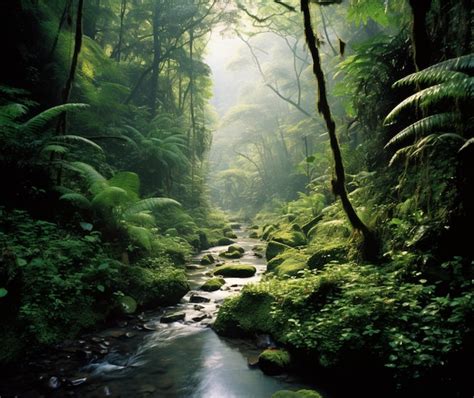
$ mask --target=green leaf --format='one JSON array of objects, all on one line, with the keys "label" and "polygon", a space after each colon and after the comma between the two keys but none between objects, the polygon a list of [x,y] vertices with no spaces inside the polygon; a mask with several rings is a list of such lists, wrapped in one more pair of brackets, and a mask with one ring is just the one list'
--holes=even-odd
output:
[{"label": "green leaf", "polygon": [[17,258],[16,261],[17,265],[20,267],[27,265],[28,262],[25,259],[21,258]]},{"label": "green leaf", "polygon": [[104,292],[105,291],[105,287],[103,285],[99,284],[98,286],[97,284],[97,290],[101,292]]},{"label": "green leaf", "polygon": [[84,222],[80,222],[80,225],[83,230],[87,231],[91,231],[93,229],[93,225],[89,223]]},{"label": "green leaf", "polygon": [[1,298],[5,297],[8,293],[8,291],[4,288],[0,288],[0,298]]}]

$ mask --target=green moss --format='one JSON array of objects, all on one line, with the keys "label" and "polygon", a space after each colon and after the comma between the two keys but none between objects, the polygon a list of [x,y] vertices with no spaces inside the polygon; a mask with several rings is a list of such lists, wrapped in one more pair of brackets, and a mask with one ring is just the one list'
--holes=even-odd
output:
[{"label": "green moss", "polygon": [[293,247],[301,246],[307,243],[305,235],[301,231],[293,230],[288,231],[281,231],[274,233],[272,239],[283,244]]},{"label": "green moss", "polygon": [[207,281],[201,286],[201,290],[210,292],[218,290],[225,284],[225,280],[222,278],[212,278]]},{"label": "green moss", "polygon": [[241,246],[234,244],[230,246],[229,246],[228,250],[229,252],[236,251],[241,252],[239,253],[244,253],[245,251]]},{"label": "green moss", "polygon": [[201,258],[200,263],[202,265],[208,265],[212,264],[216,262],[216,260],[212,254],[206,254]]},{"label": "green moss", "polygon": [[222,237],[224,238],[220,238],[217,240],[217,244],[218,246],[222,246],[229,245],[234,243],[236,242],[227,237]]},{"label": "green moss", "polygon": [[224,236],[228,238],[235,239],[237,239],[237,235],[232,231],[226,231],[225,233],[224,231]]},{"label": "green moss", "polygon": [[249,238],[254,239],[258,239],[259,237],[258,232],[256,231],[251,231],[249,234]]},{"label": "green moss", "polygon": [[263,372],[267,374],[274,375],[282,373],[288,369],[290,365],[291,360],[290,355],[286,350],[280,349],[268,349],[259,354],[259,365]]},{"label": "green moss", "polygon": [[302,390],[296,391],[282,390],[277,392],[272,395],[272,398],[322,398],[322,396],[317,392],[313,390]]},{"label": "green moss", "polygon": [[239,277],[243,278],[248,277],[252,277],[256,273],[256,269],[253,265],[233,264],[228,264],[217,267],[212,274],[216,275],[220,275],[226,277]]},{"label": "green moss", "polygon": [[240,295],[226,299],[220,308],[215,322],[213,326],[217,333],[227,336],[237,336],[254,335],[254,333],[261,333],[274,334],[275,326],[270,314],[274,300],[272,296],[266,292],[259,291],[257,292],[244,288]]},{"label": "green moss", "polygon": [[118,301],[122,310],[125,314],[132,314],[136,311],[137,307],[137,303],[135,299],[129,296],[122,296],[120,297],[119,297]]},{"label": "green moss", "polygon": [[266,253],[265,253],[267,261],[271,260],[279,254],[287,250],[291,249],[291,247],[282,243],[274,241],[271,241],[267,244]]},{"label": "green moss", "polygon": [[271,272],[278,276],[282,276],[286,275],[290,276],[294,276],[298,275],[298,272],[306,268],[307,255],[298,250],[294,249],[289,249],[281,253],[268,262],[267,267],[267,272]]},{"label": "green moss", "polygon": [[224,251],[218,254],[220,255],[218,256],[230,259],[237,259],[242,257],[243,255],[241,252],[237,251]]},{"label": "green moss", "polygon": [[313,269],[320,269],[328,263],[333,262],[343,263],[347,261],[348,253],[349,248],[347,243],[343,243],[336,241],[317,248],[312,247],[308,250],[315,250],[307,260],[307,264],[308,268]]},{"label": "green moss", "polygon": [[267,240],[269,239],[271,234],[275,231],[277,230],[277,225],[271,224],[267,225],[265,225],[262,230],[262,239]]},{"label": "green moss", "polygon": [[119,290],[135,298],[139,306],[146,307],[152,307],[176,304],[189,290],[189,285],[184,270],[175,268],[170,266],[162,266],[156,269],[146,268],[138,266],[124,266],[120,274],[120,282]]}]

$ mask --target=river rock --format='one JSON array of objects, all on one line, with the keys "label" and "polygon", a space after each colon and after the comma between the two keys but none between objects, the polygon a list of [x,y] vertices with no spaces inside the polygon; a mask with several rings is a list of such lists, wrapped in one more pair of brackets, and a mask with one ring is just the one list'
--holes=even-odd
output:
[{"label": "river rock", "polygon": [[210,299],[206,297],[201,296],[194,294],[192,296],[191,294],[189,301],[192,303],[205,303],[210,302]]},{"label": "river rock", "polygon": [[205,309],[205,307],[203,305],[195,304],[193,308],[198,311]]},{"label": "river rock", "polygon": [[87,378],[85,377],[81,377],[83,378],[80,378],[69,380],[68,384],[73,387],[76,387],[86,382],[87,380]]},{"label": "river rock", "polygon": [[165,314],[161,317],[160,322],[163,323],[169,323],[176,322],[182,320],[184,320],[186,315],[185,312],[174,312],[176,313]]},{"label": "river rock", "polygon": [[195,322],[199,322],[207,318],[209,316],[206,314],[203,314],[195,316],[191,319]]},{"label": "river rock", "polygon": [[53,376],[49,378],[47,384],[48,388],[52,390],[56,390],[60,388],[61,386],[61,382],[59,378],[55,376]]},{"label": "river rock", "polygon": [[259,362],[259,358],[258,355],[251,355],[247,357],[247,363],[249,367],[253,368],[257,367]]},{"label": "river rock", "polygon": [[201,266],[193,264],[187,264],[186,267],[186,269],[191,270],[198,270],[202,268]]}]

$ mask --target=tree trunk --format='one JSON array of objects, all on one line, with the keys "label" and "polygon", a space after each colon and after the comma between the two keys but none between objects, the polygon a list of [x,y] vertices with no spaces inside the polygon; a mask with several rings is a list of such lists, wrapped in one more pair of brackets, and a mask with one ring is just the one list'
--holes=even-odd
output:
[{"label": "tree trunk", "polygon": [[[72,88],[72,85],[74,80],[78,62],[78,58],[81,50],[83,33],[82,31],[83,9],[84,0],[79,0],[77,10],[76,24],[75,35],[75,42],[72,60],[68,77],[62,94],[62,103],[64,104],[69,102],[69,99]],[[66,130],[66,125],[67,121],[66,117],[66,113],[63,113],[59,120],[57,131],[60,133],[64,134]]]},{"label": "tree trunk", "polygon": [[123,39],[124,25],[124,20],[127,7],[127,0],[122,0],[121,4],[120,17],[120,24],[119,35],[116,52],[115,57],[118,63],[121,61],[121,56]]},{"label": "tree trunk", "polygon": [[426,26],[426,18],[431,6],[432,0],[408,0],[411,7],[413,16],[412,31],[412,42],[414,62],[417,70],[422,70],[430,65],[430,52],[431,45]]},{"label": "tree trunk", "polygon": [[372,233],[359,217],[356,212],[348,196],[345,184],[345,173],[340,148],[337,137],[335,123],[332,117],[330,107],[328,103],[327,96],[324,73],[321,66],[319,52],[315,35],[312,26],[309,0],[301,0],[301,8],[304,18],[304,28],[306,40],[313,60],[313,72],[316,78],[318,86],[318,111],[323,117],[327,127],[330,140],[330,144],[334,160],[334,177],[332,181],[332,186],[334,194],[340,198],[343,209],[350,223],[354,230],[361,233],[363,238],[362,253],[365,258],[371,259],[377,256],[377,247],[375,239]]},{"label": "tree trunk", "polygon": [[190,71],[190,105],[191,127],[191,137],[188,136],[188,147],[190,151],[191,161],[191,195],[194,196],[195,176],[195,152],[196,130],[196,125],[194,103],[194,79],[193,60],[193,56],[194,34],[192,28],[189,32],[190,39],[189,42],[190,60],[191,64]]},{"label": "tree trunk", "polygon": [[153,53],[152,74],[151,78],[150,89],[149,106],[152,117],[156,114],[157,97],[158,85],[158,81],[161,58],[161,45],[159,35],[159,2],[155,0],[155,3],[153,11]]}]

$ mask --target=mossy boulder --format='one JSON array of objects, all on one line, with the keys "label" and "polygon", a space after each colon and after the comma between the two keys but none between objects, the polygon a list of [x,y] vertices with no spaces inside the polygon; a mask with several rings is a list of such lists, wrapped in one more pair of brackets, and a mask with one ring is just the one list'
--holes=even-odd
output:
[{"label": "mossy boulder", "polygon": [[237,277],[242,278],[251,277],[256,274],[256,269],[253,265],[233,264],[226,264],[216,268],[213,272],[214,275],[220,275],[224,277]]},{"label": "mossy boulder", "polygon": [[178,303],[183,296],[188,292],[190,288],[184,270],[169,266],[163,266],[155,269],[136,266],[125,266],[121,268],[120,278],[117,289],[134,298],[139,306],[147,308],[159,306],[172,305]]},{"label": "mossy boulder", "polygon": [[236,251],[241,252],[239,253],[244,253],[245,251],[241,246],[234,244],[232,245],[230,245],[228,249],[229,252]]},{"label": "mossy boulder", "polygon": [[305,245],[307,242],[305,235],[300,231],[294,230],[293,229],[289,231],[280,231],[273,234],[273,240],[289,246],[294,247]]},{"label": "mossy boulder", "polygon": [[251,231],[249,234],[249,238],[254,239],[258,239],[259,236],[257,231]]},{"label": "mossy boulder", "polygon": [[237,259],[242,257],[243,255],[244,254],[236,250],[231,251],[227,250],[220,253],[219,254],[220,257],[223,257],[229,259]]},{"label": "mossy boulder", "polygon": [[296,391],[284,390],[280,390],[272,395],[272,398],[322,398],[322,396],[317,392],[313,390],[302,390]]},{"label": "mossy boulder", "polygon": [[207,235],[205,231],[201,230],[198,231],[199,243],[199,247],[201,250],[205,250],[210,248],[211,246]]},{"label": "mossy boulder", "polygon": [[347,261],[348,253],[348,247],[346,243],[338,242],[337,241],[332,243],[318,247],[311,255],[307,260],[307,265],[309,269],[321,269],[325,265],[331,262],[343,263]]},{"label": "mossy boulder", "polygon": [[264,373],[268,375],[277,375],[285,372],[290,366],[291,361],[290,355],[286,350],[280,349],[268,349],[259,354],[259,366]]},{"label": "mossy boulder", "polygon": [[210,292],[219,290],[225,283],[225,280],[222,278],[212,278],[207,281],[202,285],[200,289],[204,291]]},{"label": "mossy boulder", "polygon": [[232,229],[241,229],[241,224],[236,222],[233,223],[231,223],[230,226]]},{"label": "mossy boulder", "polygon": [[118,299],[121,311],[125,314],[132,314],[136,311],[137,307],[137,303],[135,299],[133,297],[127,296],[120,296]]},{"label": "mossy boulder", "polygon": [[232,245],[231,244],[235,243],[235,241],[227,237],[222,237],[224,238],[219,238],[216,243],[217,243],[218,246]]},{"label": "mossy boulder", "polygon": [[278,242],[274,241],[270,241],[267,245],[267,246],[265,254],[267,261],[268,261],[272,259],[278,255],[286,250],[292,249],[291,248],[291,247],[285,244]]},{"label": "mossy boulder", "polygon": [[285,251],[278,255],[268,262],[267,267],[267,272],[271,272],[278,276],[297,276],[299,272],[307,268],[307,264],[306,264],[308,256],[301,252],[295,249],[291,249]]},{"label": "mossy boulder", "polygon": [[237,235],[231,230],[232,231],[226,231],[224,232],[224,236],[231,239],[237,239]]},{"label": "mossy boulder", "polygon": [[215,322],[213,326],[214,330],[219,334],[230,337],[253,336],[257,333],[274,335],[277,329],[274,325],[271,315],[272,307],[275,298],[265,291],[251,292],[244,288],[240,295],[226,299],[220,308]]},{"label": "mossy boulder", "polygon": [[271,234],[275,231],[277,230],[278,226],[274,224],[267,224],[269,225],[265,225],[262,230],[262,239],[267,240],[269,239]]},{"label": "mossy boulder", "polygon": [[202,265],[208,265],[212,264],[216,262],[216,260],[212,254],[206,254],[201,258],[200,263]]}]

